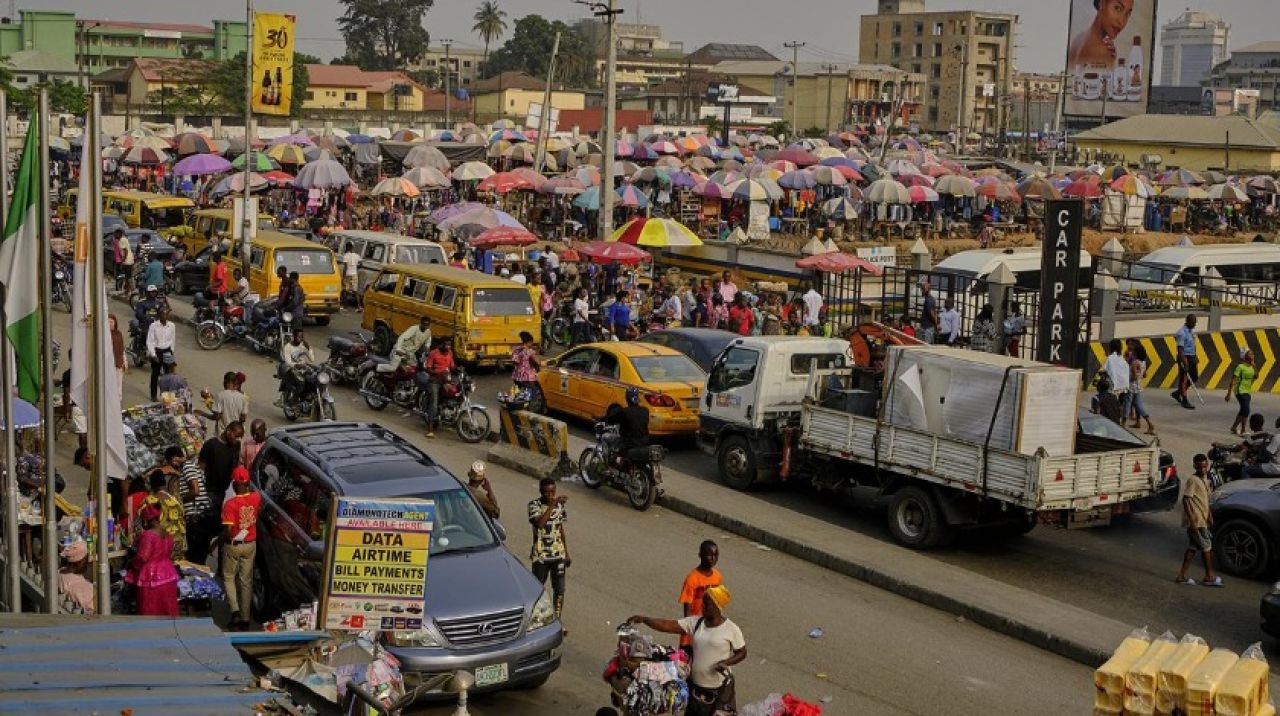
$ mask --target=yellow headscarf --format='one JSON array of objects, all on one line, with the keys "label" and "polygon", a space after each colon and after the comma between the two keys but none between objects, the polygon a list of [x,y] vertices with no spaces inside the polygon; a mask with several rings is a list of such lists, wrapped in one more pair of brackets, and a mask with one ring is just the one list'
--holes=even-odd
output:
[{"label": "yellow headscarf", "polygon": [[708,587],[705,592],[705,595],[710,598],[717,607],[722,610],[731,602],[731,595],[728,589],[721,584],[716,586]]}]

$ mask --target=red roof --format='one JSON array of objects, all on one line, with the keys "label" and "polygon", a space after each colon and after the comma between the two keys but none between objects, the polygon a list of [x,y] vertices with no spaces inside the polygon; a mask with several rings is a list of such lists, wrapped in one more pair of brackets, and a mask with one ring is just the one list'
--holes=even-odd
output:
[{"label": "red roof", "polygon": [[[572,110],[562,109],[559,113],[558,128],[565,131],[576,126],[582,132],[592,134],[598,133],[602,128],[604,120],[604,112],[602,107],[597,107],[580,110]],[[633,130],[639,126],[653,123],[653,113],[648,110],[616,110],[614,116],[616,129],[627,128]]]},{"label": "red roof", "polygon": [[[443,112],[445,108],[445,96],[443,92],[431,90],[428,90],[424,98],[424,107],[423,111],[432,112]],[[463,114],[467,113],[471,111],[471,101],[459,99],[456,95],[451,98],[449,105],[451,112]]]},{"label": "red roof", "polygon": [[367,87],[370,82],[366,76],[368,74],[356,66],[342,65],[307,64],[306,68],[308,72],[309,86],[314,87]]},{"label": "red roof", "polygon": [[208,60],[198,59],[179,59],[135,58],[132,63],[137,67],[145,81],[152,83],[166,81],[172,82],[203,83],[216,67],[217,63]]}]

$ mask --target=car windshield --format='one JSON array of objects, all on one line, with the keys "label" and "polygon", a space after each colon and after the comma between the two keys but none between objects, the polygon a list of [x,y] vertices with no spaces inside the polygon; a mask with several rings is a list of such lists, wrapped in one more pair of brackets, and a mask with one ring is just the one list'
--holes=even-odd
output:
[{"label": "car windshield", "polygon": [[302,275],[309,274],[330,274],[334,272],[334,260],[331,253],[322,249],[300,249],[285,249],[277,251],[275,255],[275,262],[277,267],[284,266],[290,271],[295,271]]},{"label": "car windshield", "polygon": [[535,315],[530,292],[523,288],[476,288],[473,293],[473,314],[478,317],[495,317],[528,316]]},{"label": "car windshield", "polygon": [[417,499],[434,500],[436,507],[436,523],[433,527],[430,555],[436,555],[494,547],[498,544],[497,538],[469,491],[463,488],[413,495]]},{"label": "car windshield", "polygon": [[702,382],[705,378],[705,372],[689,358],[683,355],[675,356],[641,356],[630,358],[633,366],[641,381],[648,383],[677,382],[693,381]]},{"label": "car windshield", "polygon": [[1122,426],[1103,416],[1086,412],[1079,415],[1080,431],[1087,435],[1136,444],[1146,444],[1143,440]]},{"label": "car windshield", "polygon": [[145,209],[146,217],[144,221],[152,228],[167,228],[179,226],[186,224],[187,209],[182,207],[150,208]]},{"label": "car windshield", "polygon": [[445,261],[445,255],[443,250],[440,246],[430,245],[417,245],[403,244],[397,248],[395,256],[395,263],[413,265],[439,264],[443,265]]},{"label": "car windshield", "polygon": [[1155,283],[1171,283],[1175,281],[1180,273],[1177,266],[1168,264],[1148,263],[1139,263],[1131,265],[1129,275],[1131,280]]}]

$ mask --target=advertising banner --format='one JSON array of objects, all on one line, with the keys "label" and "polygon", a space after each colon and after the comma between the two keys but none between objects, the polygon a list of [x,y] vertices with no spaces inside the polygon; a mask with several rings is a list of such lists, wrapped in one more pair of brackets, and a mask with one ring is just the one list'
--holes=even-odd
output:
[{"label": "advertising banner", "polygon": [[1080,328],[1080,255],[1083,227],[1083,202],[1077,198],[1045,201],[1045,233],[1042,243],[1041,297],[1039,311],[1036,361],[1058,365],[1071,365],[1076,359]]},{"label": "advertising banner", "polygon": [[1156,0],[1070,0],[1071,7],[1066,67],[1068,78],[1064,113],[1070,116],[1105,117],[1124,118],[1145,113],[1152,79],[1152,64],[1156,7]]},{"label": "advertising banner", "polygon": [[295,16],[277,13],[254,12],[253,62],[253,79],[251,107],[254,113],[287,116],[290,112],[291,103],[295,37]]},{"label": "advertising banner", "polygon": [[340,497],[335,500],[330,518],[331,530],[326,552],[325,584],[319,621],[322,629],[349,630],[415,631],[421,628],[424,613],[427,564],[435,517],[435,502],[430,500]]}]

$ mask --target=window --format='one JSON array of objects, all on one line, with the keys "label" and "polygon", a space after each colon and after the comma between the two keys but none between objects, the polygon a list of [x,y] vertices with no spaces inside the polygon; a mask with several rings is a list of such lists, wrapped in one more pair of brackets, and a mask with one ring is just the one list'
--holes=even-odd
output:
[{"label": "window", "polygon": [[936,100],[940,97],[940,87],[936,85],[930,86],[930,95],[931,99]]},{"label": "window", "polygon": [[658,383],[672,381],[687,381],[702,382],[705,373],[690,359],[684,355],[677,356],[645,356],[633,358],[631,362],[641,380],[646,383]]},{"label": "window", "polygon": [[939,63],[934,63],[931,69],[932,78],[936,79],[940,79],[942,75],[942,65]]},{"label": "window", "polygon": [[306,100],[309,101],[313,101],[315,98],[314,91],[310,90],[309,89],[306,93]]},{"label": "window", "polygon": [[250,264],[253,269],[261,269],[264,262],[265,251],[262,247],[252,246],[250,253]]},{"label": "window", "polygon": [[895,38],[901,36],[902,26],[900,22],[895,22],[892,26],[892,34]]},{"label": "window", "polygon": [[385,256],[385,245],[379,243],[371,242],[364,248],[363,258],[375,261],[382,261]]},{"label": "window", "polygon": [[358,97],[357,92],[344,92],[344,101],[351,102],[357,101]]},{"label": "window", "polygon": [[912,57],[922,57],[924,53],[923,46],[921,43],[915,43],[913,46]]},{"label": "window", "polygon": [[479,288],[474,290],[473,313],[476,317],[529,316],[535,315],[530,292],[525,288]]},{"label": "window", "polygon": [[417,300],[424,300],[428,292],[430,284],[424,280],[411,277],[406,277],[401,290],[401,295],[410,298]]},{"label": "window", "polygon": [[437,245],[404,244],[397,247],[395,253],[395,263],[414,265],[445,264],[445,259],[443,248]]},{"label": "window", "polygon": [[469,68],[473,65],[471,61],[464,61],[463,63],[463,67],[465,68]]},{"label": "window", "polygon": [[943,47],[942,43],[933,43],[933,57],[942,57],[943,53]]},{"label": "window", "polygon": [[386,293],[393,293],[401,275],[397,273],[384,272],[377,277],[373,284],[373,290],[377,292]]},{"label": "window", "polygon": [[897,58],[901,56],[901,47],[900,43],[894,42],[891,46],[891,57]]},{"label": "window", "polygon": [[436,508],[436,523],[433,531],[429,554],[434,556],[454,551],[471,550],[498,545],[496,538],[468,489],[458,488],[414,496],[420,499],[428,499],[434,501]]},{"label": "window", "polygon": [[792,356],[790,369],[793,375],[805,375],[810,373],[815,361],[818,370],[824,370],[843,367],[845,357],[841,354],[831,353],[829,354],[797,354]]},{"label": "window", "polygon": [[435,59],[428,59],[423,62],[426,67],[434,67],[438,64]]},{"label": "window", "polygon": [[613,380],[617,380],[619,375],[618,359],[613,355],[606,352],[601,352],[599,356],[593,371],[594,375]]},{"label": "window", "polygon": [[935,22],[933,28],[933,36],[938,37],[942,36],[944,33],[944,23],[940,22]]},{"label": "window", "polygon": [[918,21],[914,23],[913,30],[915,36],[920,36],[924,34],[924,23]]},{"label": "window", "polygon": [[599,351],[596,349],[585,349],[571,353],[560,362],[559,366],[565,370],[584,372],[588,372],[596,361]]},{"label": "window", "polygon": [[432,292],[431,303],[435,305],[447,308],[452,308],[456,298],[457,292],[455,288],[437,284]]},{"label": "window", "polygon": [[275,257],[275,263],[277,267],[283,266],[291,272],[297,272],[302,275],[322,275],[335,273],[334,259],[332,253],[324,249],[299,249],[277,250]]},{"label": "window", "polygon": [[714,367],[707,383],[707,389],[711,392],[722,392],[752,384],[755,378],[759,358],[759,354],[753,350],[737,347],[733,347],[726,351]]},{"label": "window", "polygon": [[928,118],[931,123],[938,121],[938,111],[937,107],[930,107],[928,111]]}]

